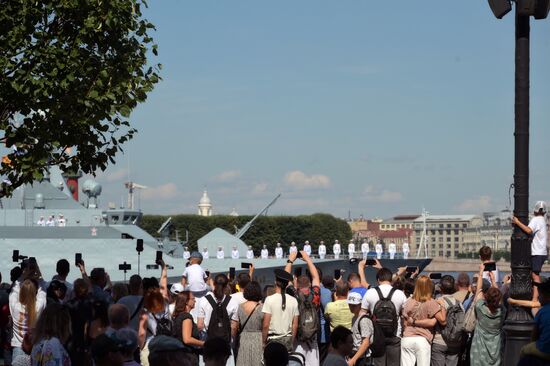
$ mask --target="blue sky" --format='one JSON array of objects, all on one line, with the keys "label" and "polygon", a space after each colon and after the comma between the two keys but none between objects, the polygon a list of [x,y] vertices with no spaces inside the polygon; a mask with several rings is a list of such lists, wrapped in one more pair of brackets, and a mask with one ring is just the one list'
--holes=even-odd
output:
[{"label": "blue sky", "polygon": [[[104,186],[104,201],[119,201],[125,193],[122,184],[128,177],[150,188],[141,192],[141,208],[147,213],[194,213],[205,185],[208,189],[216,213],[225,214],[235,207],[239,213],[254,213],[280,192],[284,195],[271,211],[274,215],[328,212],[341,217],[353,216],[380,217],[420,212],[423,206],[432,213],[475,213],[506,208],[513,169],[514,16],[510,13],[502,20],[495,19],[485,1],[444,2],[303,1],[162,1],[151,1],[144,15],[158,27],[153,36],[158,44],[163,80],[131,117],[139,133],[115,164],[97,178]],[[547,142],[550,129],[550,20],[531,21],[531,201],[550,198],[550,173],[546,161],[550,148]]]}]

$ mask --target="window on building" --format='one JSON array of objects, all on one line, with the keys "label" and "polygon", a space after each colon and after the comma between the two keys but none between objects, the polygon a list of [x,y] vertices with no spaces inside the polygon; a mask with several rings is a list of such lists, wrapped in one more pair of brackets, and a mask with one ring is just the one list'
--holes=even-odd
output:
[{"label": "window on building", "polygon": [[455,237],[454,240],[454,242],[459,242],[459,237]]},{"label": "window on building", "polygon": [[443,228],[444,226],[444,224],[439,224],[439,228]]},{"label": "window on building", "polygon": [[439,251],[439,256],[443,257],[443,253],[445,253],[443,251]]},{"label": "window on building", "polygon": [[449,237],[447,237],[447,242],[450,242],[451,240],[451,238]]},{"label": "window on building", "polygon": [[451,228],[452,226],[452,224],[447,224],[447,228]]},{"label": "window on building", "polygon": [[451,256],[451,252],[449,251],[447,251],[446,254],[447,257],[450,257]]},{"label": "window on building", "polygon": [[443,237],[439,237],[438,240],[439,242],[443,242]]},{"label": "window on building", "polygon": [[459,233],[459,230],[456,230],[455,228],[454,233],[456,235],[460,234]]},{"label": "window on building", "polygon": [[466,222],[465,224],[464,222],[462,225],[463,228],[466,228],[467,226]]},{"label": "window on building", "polygon": [[446,234],[449,235],[451,234],[451,230],[446,230]]},{"label": "window on building", "polygon": [[459,224],[455,224],[454,226],[455,228],[459,228],[460,225]]}]

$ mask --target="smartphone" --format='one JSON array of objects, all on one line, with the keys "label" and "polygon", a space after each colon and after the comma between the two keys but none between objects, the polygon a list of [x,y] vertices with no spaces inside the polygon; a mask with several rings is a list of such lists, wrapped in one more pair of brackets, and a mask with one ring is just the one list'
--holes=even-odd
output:
[{"label": "smartphone", "polygon": [[146,269],[149,270],[158,269],[159,267],[159,265],[153,264],[148,264],[147,266],[146,264]]},{"label": "smartphone", "polygon": [[229,271],[229,275],[230,279],[231,280],[235,278],[235,267],[230,267]]},{"label": "smartphone", "polygon": [[433,280],[436,280],[441,279],[442,275],[441,273],[430,273],[429,278]]},{"label": "smartphone", "polygon": [[371,266],[376,264],[376,260],[374,259],[366,259],[365,263],[366,263],[367,266]]},{"label": "smartphone", "polygon": [[354,264],[358,262],[359,260],[356,258],[350,258],[349,261],[350,264]]},{"label": "smartphone", "polygon": [[341,276],[341,271],[342,270],[338,269],[334,271],[334,279],[339,279]]},{"label": "smartphone", "polygon": [[484,263],[484,271],[489,271],[487,272],[495,271],[496,269],[496,263],[494,262]]},{"label": "smartphone", "polygon": [[253,265],[250,263],[241,263],[241,268],[244,269],[248,269]]},{"label": "smartphone", "polygon": [[300,251],[298,251],[297,254],[296,258],[299,259],[297,258],[302,258],[302,255]]},{"label": "smartphone", "polygon": [[300,267],[296,267],[294,270],[294,274],[297,278],[298,277],[302,275],[302,268]]},{"label": "smartphone", "polygon": [[160,265],[163,258],[163,252],[161,251],[156,251],[156,258],[155,263],[158,265]]},{"label": "smartphone", "polygon": [[414,273],[417,269],[417,267],[415,267],[407,266],[406,268],[406,272],[409,273]]},{"label": "smartphone", "polygon": [[75,256],[75,265],[78,267],[82,262],[82,254],[80,253],[76,253]]},{"label": "smartphone", "polygon": [[19,250],[13,250],[12,259],[13,262],[18,262],[19,260]]},{"label": "smartphone", "polygon": [[210,277],[210,271],[206,270],[205,273],[207,277]]}]

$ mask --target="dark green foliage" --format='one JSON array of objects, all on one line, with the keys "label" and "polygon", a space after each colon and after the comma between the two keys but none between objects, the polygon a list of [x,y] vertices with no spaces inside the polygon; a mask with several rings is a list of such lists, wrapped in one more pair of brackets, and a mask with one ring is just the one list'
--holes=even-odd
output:
[{"label": "dark green foliage", "polygon": [[[332,244],[336,238],[343,243],[349,241],[352,236],[351,229],[345,221],[326,214],[316,214],[305,216],[263,216],[258,218],[253,225],[241,239],[246,243],[253,246],[254,251],[260,251],[264,243],[272,251],[278,241],[287,250],[291,242],[295,241],[301,250],[304,241],[309,240],[315,252],[320,241],[324,240],[326,245]],[[204,217],[196,215],[178,215],[172,217],[172,222],[182,241],[185,237],[185,230],[189,231],[190,248],[196,249],[198,239],[205,235],[214,228],[219,227],[233,234],[250,220],[253,216],[241,216],[237,217],[225,216]],[[139,225],[153,236],[158,236],[157,231],[168,216],[145,215]]]},{"label": "dark green foliage", "polygon": [[129,119],[132,110],[145,99],[158,81],[160,65],[149,66],[147,62],[148,53],[157,54],[157,48],[148,32],[155,27],[142,17],[141,7],[146,6],[145,1],[138,0],[0,0],[0,142],[9,147],[17,147],[19,154],[11,153],[6,157],[10,160],[0,164],[0,176],[11,181],[12,185],[3,184],[0,196],[9,195],[17,186],[42,178],[48,166],[57,165],[64,171],[81,171],[92,174],[99,169],[105,170],[109,162],[113,163],[115,154],[121,150],[121,145],[133,137],[136,131],[130,126]]}]

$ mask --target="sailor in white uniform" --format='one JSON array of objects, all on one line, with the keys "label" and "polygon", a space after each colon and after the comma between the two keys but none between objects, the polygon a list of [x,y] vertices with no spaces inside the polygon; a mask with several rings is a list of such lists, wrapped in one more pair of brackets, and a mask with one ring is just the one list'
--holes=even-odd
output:
[{"label": "sailor in white uniform", "polygon": [[363,259],[367,259],[368,255],[368,253],[370,250],[368,242],[365,239],[361,245],[361,250],[363,258]]},{"label": "sailor in white uniform", "polygon": [[240,254],[237,248],[237,246],[233,246],[233,248],[231,254],[231,258],[234,259],[238,259],[240,258]]},{"label": "sailor in white uniform", "polygon": [[348,245],[348,255],[350,259],[353,258],[354,258],[355,252],[355,245],[353,241],[354,240],[350,240],[350,243]]},{"label": "sailor in white uniform", "polygon": [[261,258],[264,259],[268,259],[269,257],[269,252],[266,245],[264,243],[263,248],[261,251]]},{"label": "sailor in white uniform", "polygon": [[303,249],[308,255],[309,256],[311,257],[311,244],[310,246],[309,241],[305,241],[305,243]]},{"label": "sailor in white uniform", "polygon": [[223,259],[225,258],[224,251],[222,246],[219,246],[216,254],[216,258],[219,259]]},{"label": "sailor in white uniform", "polygon": [[403,253],[403,257],[404,259],[408,259],[408,256],[410,251],[409,244],[406,242],[404,242],[402,247]]},{"label": "sailor in white uniform", "polygon": [[335,243],[333,244],[333,248],[334,258],[338,260],[341,252],[341,247],[338,241],[339,240],[335,240]]},{"label": "sailor in white uniform", "polygon": [[326,253],[326,247],[324,243],[324,241],[321,241],[319,246],[318,249],[319,258],[321,259],[325,259]]},{"label": "sailor in white uniform", "polygon": [[40,218],[37,222],[37,225],[40,226],[46,226],[46,219],[45,221],[44,216],[40,216]]},{"label": "sailor in white uniform", "polygon": [[248,249],[246,254],[246,258],[249,259],[253,259],[254,257],[254,253],[252,247],[253,246],[248,246]]},{"label": "sailor in white uniform", "polygon": [[289,254],[295,252],[299,251],[298,250],[296,246],[295,242],[291,242],[291,245],[289,249]]},{"label": "sailor in white uniform", "polygon": [[275,250],[275,257],[278,259],[282,259],[283,257],[283,248],[282,248],[280,243],[277,243],[277,246]]},{"label": "sailor in white uniform", "polygon": [[64,214],[59,214],[59,217],[57,222],[57,226],[60,227],[65,227],[66,225],[66,220],[63,215]]},{"label": "sailor in white uniform", "polygon": [[377,259],[382,259],[383,247],[381,243],[377,243],[375,247],[375,250],[377,255]]},{"label": "sailor in white uniform", "polygon": [[202,254],[203,258],[203,260],[205,260],[209,258],[208,248],[206,247],[204,247],[203,250]]},{"label": "sailor in white uniform", "polygon": [[188,261],[190,258],[191,253],[190,252],[188,248],[189,247],[184,247],[184,249],[183,256],[184,260]]},{"label": "sailor in white uniform", "polygon": [[396,252],[396,248],[397,250],[396,244],[393,242],[391,242],[388,247],[389,255],[390,255],[390,259],[394,259]]},{"label": "sailor in white uniform", "polygon": [[55,220],[53,215],[51,215],[46,222],[46,226],[51,227],[55,226]]}]

